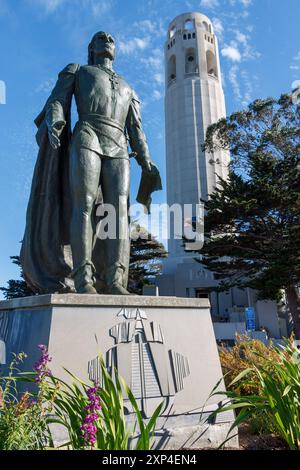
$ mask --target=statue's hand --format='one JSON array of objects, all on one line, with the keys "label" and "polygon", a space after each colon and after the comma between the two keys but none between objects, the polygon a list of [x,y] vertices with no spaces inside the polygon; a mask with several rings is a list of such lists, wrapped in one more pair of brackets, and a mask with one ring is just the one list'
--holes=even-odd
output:
[{"label": "statue's hand", "polygon": [[60,141],[59,137],[53,130],[49,130],[48,132],[48,136],[50,144],[52,147],[52,148],[56,150],[57,149],[60,147]]},{"label": "statue's hand", "polygon": [[63,122],[58,122],[50,128],[48,130],[48,136],[50,144],[52,147],[55,150],[59,148],[61,144],[60,141],[60,135],[62,131],[65,124],[65,122],[61,121]]},{"label": "statue's hand", "polygon": [[153,170],[153,169],[157,169],[157,168],[154,162],[150,160],[146,160],[142,165],[142,167],[143,171],[150,172],[154,171]]}]

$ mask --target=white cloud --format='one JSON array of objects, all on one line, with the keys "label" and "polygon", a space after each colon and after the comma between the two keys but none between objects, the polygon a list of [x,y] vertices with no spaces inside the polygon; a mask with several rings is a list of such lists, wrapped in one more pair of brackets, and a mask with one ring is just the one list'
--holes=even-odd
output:
[{"label": "white cloud", "polygon": [[162,73],[155,73],[153,77],[157,84],[158,83],[160,85],[164,84],[164,74]]},{"label": "white cloud", "polygon": [[236,40],[241,43],[245,46],[249,45],[248,44],[248,40],[249,36],[245,35],[247,34],[241,33],[238,29],[236,32]]},{"label": "white cloud", "polygon": [[241,78],[242,76],[245,92],[244,90],[244,95],[242,99],[242,106],[246,106],[251,102],[252,98],[252,94],[253,90],[252,83],[247,72],[246,71],[242,71],[241,74]]},{"label": "white cloud", "polygon": [[157,101],[161,99],[163,95],[162,94],[159,90],[155,89],[153,92],[153,93],[152,97],[154,101]]},{"label": "white cloud", "polygon": [[252,2],[252,0],[239,0],[240,2],[241,3],[242,3],[245,8],[248,8]]},{"label": "white cloud", "polygon": [[228,78],[230,83],[232,87],[235,100],[239,102],[242,107],[246,107],[252,100],[253,87],[252,84],[254,78],[250,79],[248,72],[240,69],[239,65],[232,65],[229,71]]},{"label": "white cloud", "polygon": [[230,45],[234,45],[237,43],[241,44],[241,45],[243,49],[241,54],[243,59],[255,59],[260,57],[261,55],[260,53],[254,50],[250,43],[250,35],[245,34],[238,30],[235,30],[235,35],[236,41],[232,41]]},{"label": "white cloud", "polygon": [[293,80],[292,86],[292,90],[294,90],[300,88],[300,80],[295,80],[294,82]]},{"label": "white cloud", "polygon": [[201,0],[200,2],[200,6],[204,8],[209,8],[213,9],[218,7],[219,5],[219,0]]},{"label": "white cloud", "polygon": [[55,84],[55,81],[57,81],[53,78],[49,78],[51,79],[48,79],[39,84],[34,91],[36,93],[41,93],[39,92],[47,93],[51,92]]},{"label": "white cloud", "polygon": [[146,19],[134,23],[133,26],[141,31],[153,32],[156,28],[156,24],[152,21],[148,19]]},{"label": "white cloud", "polygon": [[110,9],[112,4],[112,0],[57,0],[26,0],[30,3],[43,9],[46,15],[56,12],[62,5],[66,5],[72,9],[82,9],[89,13],[92,17],[97,18],[101,17],[105,13]]},{"label": "white cloud", "polygon": [[294,58],[294,60],[299,61],[300,61],[300,51],[299,51]]},{"label": "white cloud", "polygon": [[221,53],[223,57],[225,57],[234,62],[240,62],[242,58],[241,54],[238,48],[232,45],[228,45],[223,48],[222,47]]},{"label": "white cloud", "polygon": [[234,62],[239,62],[247,60],[251,60],[259,58],[262,55],[252,47],[250,43],[250,36],[238,30],[232,30],[235,35],[235,39],[230,41],[230,43],[226,45],[221,49],[221,53],[223,57],[227,57],[230,60]]},{"label": "white cloud", "polygon": [[2,80],[0,80],[0,105],[2,105],[6,104],[6,85],[4,81]]},{"label": "white cloud", "polygon": [[157,48],[153,50],[151,55],[148,57],[143,57],[140,61],[148,67],[155,70],[162,70],[163,68],[163,51]]},{"label": "white cloud", "polygon": [[112,5],[112,1],[110,0],[100,0],[102,1],[96,0],[79,0],[79,4],[80,2],[82,3],[82,7],[90,11],[94,18],[101,18],[102,16],[103,15],[109,11]]},{"label": "white cloud", "polygon": [[237,4],[241,4],[244,8],[248,8],[251,5],[252,1],[253,0],[229,0],[230,4],[230,5],[235,6]]},{"label": "white cloud", "polygon": [[229,77],[228,77],[233,89],[234,95],[237,100],[240,100],[241,98],[241,94],[240,87],[237,76],[239,69],[237,65],[235,65],[231,67],[229,71]]},{"label": "white cloud", "polygon": [[33,3],[41,7],[45,10],[46,13],[52,13],[58,9],[62,4],[66,2],[66,0],[31,0],[31,3]]},{"label": "white cloud", "polygon": [[143,50],[150,46],[150,41],[149,37],[140,38],[136,37],[135,37],[127,41],[120,41],[119,44],[119,52],[122,54],[131,54],[137,50]]},{"label": "white cloud", "polygon": [[289,69],[290,68],[292,70],[300,70],[300,66],[296,65],[290,65]]},{"label": "white cloud", "polygon": [[213,18],[212,23],[213,23],[213,27],[215,34],[219,37],[221,37],[224,31],[224,28],[221,20],[217,18]]},{"label": "white cloud", "polygon": [[44,0],[46,10],[50,12],[55,10],[64,3],[65,0]]},{"label": "white cloud", "polygon": [[151,33],[152,36],[163,37],[166,35],[166,31],[165,26],[162,21],[163,20],[153,21],[149,19],[145,19],[145,20],[138,21],[133,23],[133,29],[138,32],[141,33],[147,34]]}]

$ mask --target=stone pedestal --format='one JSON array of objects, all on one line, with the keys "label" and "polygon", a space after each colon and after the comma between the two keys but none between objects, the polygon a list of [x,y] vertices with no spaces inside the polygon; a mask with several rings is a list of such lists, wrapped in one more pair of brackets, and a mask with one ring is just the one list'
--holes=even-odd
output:
[{"label": "stone pedestal", "polygon": [[[28,356],[24,364],[24,370],[30,370],[39,356],[38,344],[46,344],[52,357],[51,367],[53,374],[70,381],[63,367],[85,380],[91,379],[101,382],[97,358],[99,350],[104,356],[107,366],[112,369],[116,367],[131,388],[145,416],[149,417],[157,405],[164,399],[165,407],[158,421],[158,428],[155,436],[157,448],[204,447],[214,447],[224,440],[233,419],[232,412],[219,415],[214,424],[204,424],[205,418],[216,406],[217,398],[207,399],[212,390],[222,375],[214,333],[207,299],[194,299],[170,297],[156,297],[56,294],[29,297],[0,302],[0,340],[6,344],[6,363],[10,361],[12,353],[24,351]],[[126,402],[129,422],[133,419],[130,404]],[[237,445],[237,440],[233,439],[229,445]]]}]

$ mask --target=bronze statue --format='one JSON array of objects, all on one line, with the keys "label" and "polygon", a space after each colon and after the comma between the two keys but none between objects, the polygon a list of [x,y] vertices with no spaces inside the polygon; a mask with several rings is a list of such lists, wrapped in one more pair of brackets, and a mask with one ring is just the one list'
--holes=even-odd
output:
[{"label": "bronze statue", "polygon": [[[152,192],[161,188],[160,176],[157,168],[150,158],[148,147],[141,123],[139,100],[134,91],[123,78],[115,73],[112,66],[115,55],[115,44],[111,34],[99,31],[93,37],[88,50],[88,65],[70,64],[60,72],[57,82],[43,110],[35,121],[38,128],[37,137],[39,153],[35,168],[26,219],[26,227],[21,252],[21,261],[25,279],[34,291],[42,293],[75,291],[79,293],[89,293],[128,294],[127,285],[130,247],[128,210],[129,199],[130,166],[128,150],[128,142],[137,161],[142,168],[142,177],[137,200],[149,210]],[[117,239],[99,239],[96,235],[97,217],[96,212],[97,204],[113,204],[117,217]],[[79,118],[72,133],[70,117],[71,103],[74,94]]]}]

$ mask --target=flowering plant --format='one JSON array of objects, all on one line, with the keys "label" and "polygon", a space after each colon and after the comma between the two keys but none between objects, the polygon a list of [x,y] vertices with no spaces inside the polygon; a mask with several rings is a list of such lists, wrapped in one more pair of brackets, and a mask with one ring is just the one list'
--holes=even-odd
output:
[{"label": "flowering plant", "polygon": [[[67,430],[68,440],[63,443],[63,447],[74,450],[80,449],[107,450],[126,450],[131,448],[131,442],[135,441],[135,448],[147,450],[151,447],[151,437],[154,432],[156,421],[160,413],[163,403],[158,406],[149,422],[145,424],[140,411],[130,389],[115,370],[114,380],[107,370],[101,355],[100,360],[103,384],[101,388],[96,384],[84,382],[66,369],[73,381],[71,385],[53,375],[48,365],[52,360],[45,345],[38,345],[42,355],[34,365],[34,372],[21,373],[16,367],[27,356],[22,353],[16,356],[10,367],[9,376],[0,378],[0,449],[46,449],[55,447],[52,424],[60,424]],[[128,427],[124,414],[124,393],[128,397],[134,410],[137,422],[132,429]],[[16,383],[20,381],[34,383],[38,390],[33,393],[26,391],[19,400]],[[137,423],[140,432],[135,432]]]},{"label": "flowering plant", "polygon": [[99,412],[101,409],[100,398],[98,394],[97,395],[98,389],[97,387],[92,387],[87,390],[86,394],[87,394],[89,400],[89,404],[84,407],[87,412],[87,414],[81,427],[84,437],[85,441],[92,447],[94,447],[96,440],[97,428],[95,424],[100,418]]},{"label": "flowering plant", "polygon": [[[49,419],[49,423],[56,423],[64,426],[68,433],[69,441],[64,443],[64,447],[72,449],[117,450],[127,450],[133,447],[138,450],[146,450],[151,448],[151,439],[154,432],[157,419],[161,411],[163,403],[158,406],[150,420],[146,425],[132,392],[125,382],[118,374],[117,370],[115,370],[113,379],[107,370],[103,358],[99,356],[103,383],[101,387],[97,384],[86,383],[66,370],[73,379],[72,386],[62,380],[53,376],[49,376],[48,399],[53,403],[54,417]],[[136,422],[131,429],[126,422],[124,411],[124,397],[126,393],[135,414]],[[56,394],[54,399],[52,393]]]},{"label": "flowering plant", "polygon": [[0,377],[0,450],[24,450],[43,449],[49,439],[49,432],[46,420],[46,414],[43,408],[43,401],[39,395],[35,397],[26,390],[18,399],[17,383],[19,371],[18,366],[27,357],[23,352],[15,355],[9,367],[9,372],[7,377]]}]

